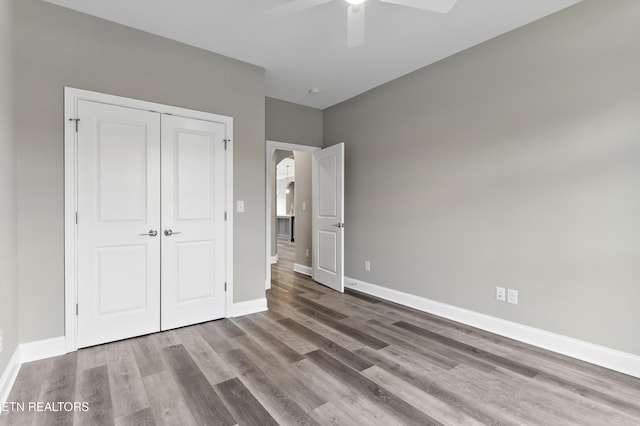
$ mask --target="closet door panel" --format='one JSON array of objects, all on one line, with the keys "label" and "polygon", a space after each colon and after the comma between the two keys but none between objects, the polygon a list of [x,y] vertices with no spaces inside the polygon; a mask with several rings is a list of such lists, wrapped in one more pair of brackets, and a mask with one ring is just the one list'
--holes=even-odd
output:
[{"label": "closet door panel", "polygon": [[160,301],[160,236],[149,231],[159,232],[160,222],[160,122],[158,114],[95,102],[78,101],[79,118],[77,158],[78,164],[78,295],[78,346],[83,347],[159,331]]},{"label": "closet door panel", "polygon": [[225,160],[224,143],[226,128],[224,124],[166,115],[162,115],[162,257],[162,311],[161,328],[164,330],[225,317],[225,312],[226,247],[225,198]]}]

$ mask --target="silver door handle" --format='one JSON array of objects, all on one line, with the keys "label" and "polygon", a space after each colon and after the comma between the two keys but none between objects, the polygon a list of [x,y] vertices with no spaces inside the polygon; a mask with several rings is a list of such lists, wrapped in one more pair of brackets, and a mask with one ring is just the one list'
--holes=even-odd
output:
[{"label": "silver door handle", "polygon": [[154,237],[158,235],[158,234],[157,230],[149,230],[149,232],[147,233],[139,234],[139,236],[147,236]]},{"label": "silver door handle", "polygon": [[164,235],[166,236],[170,236],[176,234],[181,234],[181,232],[176,232],[171,230],[171,229],[167,229],[164,231]]},{"label": "silver door handle", "polygon": [[340,228],[344,228],[344,223],[336,223],[338,224],[333,224],[332,226]]}]

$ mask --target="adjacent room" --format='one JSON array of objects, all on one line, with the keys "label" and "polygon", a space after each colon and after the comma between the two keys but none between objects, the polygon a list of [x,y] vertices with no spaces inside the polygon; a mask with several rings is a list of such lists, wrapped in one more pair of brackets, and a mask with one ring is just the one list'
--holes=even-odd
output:
[{"label": "adjacent room", "polygon": [[0,0],[0,219],[6,228],[0,241],[0,425],[218,424],[465,425],[640,425],[640,106],[640,2],[633,0],[191,0]]}]

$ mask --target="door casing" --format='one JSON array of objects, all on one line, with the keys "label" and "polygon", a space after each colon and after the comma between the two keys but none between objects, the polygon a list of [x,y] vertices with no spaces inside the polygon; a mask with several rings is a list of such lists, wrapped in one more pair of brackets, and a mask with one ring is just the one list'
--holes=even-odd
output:
[{"label": "door casing", "polygon": [[227,212],[226,243],[226,267],[227,271],[226,316],[230,315],[233,299],[233,118],[225,116],[128,98],[68,87],[64,88],[64,179],[64,187],[65,207],[64,211],[65,259],[64,283],[65,289],[65,348],[68,353],[77,350],[77,318],[76,314],[77,294],[77,229],[76,225],[77,203],[77,149],[76,126],[82,125],[76,121],[78,101],[85,100],[196,119],[224,123],[227,129],[226,170],[226,187],[225,208]]}]

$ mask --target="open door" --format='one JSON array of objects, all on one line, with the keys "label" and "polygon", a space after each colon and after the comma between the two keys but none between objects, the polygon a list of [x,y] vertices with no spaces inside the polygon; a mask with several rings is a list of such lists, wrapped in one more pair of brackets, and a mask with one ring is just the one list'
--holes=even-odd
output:
[{"label": "open door", "polygon": [[344,166],[344,142],[313,153],[312,170],[312,239],[314,260],[313,261],[313,280],[340,292],[344,292]]}]

